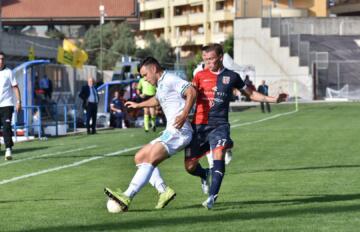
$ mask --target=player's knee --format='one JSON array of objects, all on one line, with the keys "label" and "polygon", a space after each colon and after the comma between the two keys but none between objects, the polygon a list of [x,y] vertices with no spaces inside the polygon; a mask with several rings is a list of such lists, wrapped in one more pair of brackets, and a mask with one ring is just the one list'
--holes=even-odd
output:
[{"label": "player's knee", "polygon": [[140,164],[145,162],[146,160],[145,161],[143,153],[139,152],[135,154],[137,155],[134,156],[134,160],[135,164]]},{"label": "player's knee", "polygon": [[191,174],[192,173],[195,171],[197,164],[198,163],[191,160],[185,160],[184,167],[185,165],[185,170],[189,173]]}]

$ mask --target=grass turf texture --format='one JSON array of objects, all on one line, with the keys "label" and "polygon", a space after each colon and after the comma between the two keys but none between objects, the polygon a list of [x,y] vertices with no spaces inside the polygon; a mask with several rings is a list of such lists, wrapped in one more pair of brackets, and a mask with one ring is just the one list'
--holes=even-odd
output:
[{"label": "grass turf texture", "polygon": [[[226,174],[215,209],[208,211],[200,205],[207,197],[201,193],[200,180],[185,173],[183,166],[183,152],[179,153],[160,165],[164,180],[177,191],[177,198],[162,210],[154,210],[158,197],[156,192],[149,184],[138,194],[130,206],[129,212],[121,214],[109,214],[106,210],[106,199],[103,193],[103,187],[120,187],[125,190],[135,171],[133,160],[134,150],[115,156],[102,158],[77,166],[23,179],[0,185],[0,231],[173,231],[331,231],[357,231],[360,226],[360,163],[358,135],[360,130],[359,115],[360,103],[300,104],[300,111],[295,113],[250,125],[238,126],[244,123],[258,120],[281,113],[293,111],[294,105],[274,105],[272,114],[262,114],[258,107],[230,114],[233,127],[231,133],[235,143],[233,161],[226,169]],[[17,144],[13,152],[15,161],[45,154],[45,156],[7,165],[0,161],[0,181],[69,164],[147,143],[159,133],[144,133],[142,129],[102,131],[95,135],[74,136]],[[90,146],[97,146],[93,148],[65,153],[60,153],[68,150],[84,148]]]}]

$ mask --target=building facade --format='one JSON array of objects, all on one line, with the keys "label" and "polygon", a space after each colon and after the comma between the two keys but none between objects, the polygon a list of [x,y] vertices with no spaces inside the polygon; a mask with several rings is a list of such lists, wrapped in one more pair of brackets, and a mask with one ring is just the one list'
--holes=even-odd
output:
[{"label": "building facade", "polygon": [[339,16],[359,16],[360,14],[360,0],[331,0],[330,3],[330,7],[329,9],[330,13]]},{"label": "building facade", "polygon": [[192,54],[200,49],[202,45],[214,42],[220,43],[226,40],[233,32],[233,22],[235,15],[235,4],[234,0],[138,0],[140,13],[140,30],[136,40],[139,47],[145,47],[146,43],[144,39],[147,33],[151,33],[157,38],[162,38],[171,44],[171,46],[177,49],[181,56],[187,56]]},{"label": "building facade", "polygon": [[126,22],[135,29],[138,29],[139,22],[138,17],[137,0],[75,0],[48,0],[44,1],[34,0],[28,0],[24,1],[3,1],[0,3],[1,9],[0,13],[1,17],[2,30],[12,33],[18,33],[36,36],[47,36],[45,32],[56,30],[62,32],[68,38],[81,38],[89,27],[99,25],[101,16],[100,5],[102,5],[105,22],[113,22],[117,23]]},{"label": "building facade", "polygon": [[236,0],[236,17],[250,17],[254,18],[263,17],[328,17],[328,0],[250,0]]}]

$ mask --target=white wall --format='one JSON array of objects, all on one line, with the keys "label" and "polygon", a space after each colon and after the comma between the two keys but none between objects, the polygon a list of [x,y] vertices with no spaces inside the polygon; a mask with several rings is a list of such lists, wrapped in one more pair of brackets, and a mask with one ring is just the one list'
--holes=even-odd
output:
[{"label": "white wall", "polygon": [[243,18],[234,20],[234,61],[240,65],[251,65],[255,67],[256,76],[253,81],[257,87],[263,79],[268,83],[270,90],[270,95],[276,95],[280,92],[286,92],[290,94],[290,97],[295,96],[295,92],[293,88],[294,84],[296,83],[298,95],[303,99],[308,100],[312,100],[313,96],[312,89],[312,79],[309,73],[309,67],[299,67],[299,57],[290,57],[290,52],[288,47],[280,47],[280,38],[270,36],[270,28],[261,28],[261,18]]}]

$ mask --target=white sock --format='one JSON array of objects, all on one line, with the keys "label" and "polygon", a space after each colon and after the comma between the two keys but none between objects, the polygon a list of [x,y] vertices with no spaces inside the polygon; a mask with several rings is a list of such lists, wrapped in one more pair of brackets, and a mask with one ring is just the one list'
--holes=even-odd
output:
[{"label": "white sock", "polygon": [[152,164],[148,163],[144,163],[139,165],[138,164],[138,169],[135,174],[129,185],[128,189],[124,192],[125,195],[131,198],[133,198],[141,189],[144,186],[148,183],[154,169],[154,167]]},{"label": "white sock", "polygon": [[209,168],[212,169],[213,167],[213,155],[211,150],[206,156],[209,164]]},{"label": "white sock", "polygon": [[164,193],[166,190],[166,185],[163,179],[160,174],[160,171],[158,167],[155,167],[153,171],[150,179],[149,182],[152,186],[156,188],[159,193]]}]

